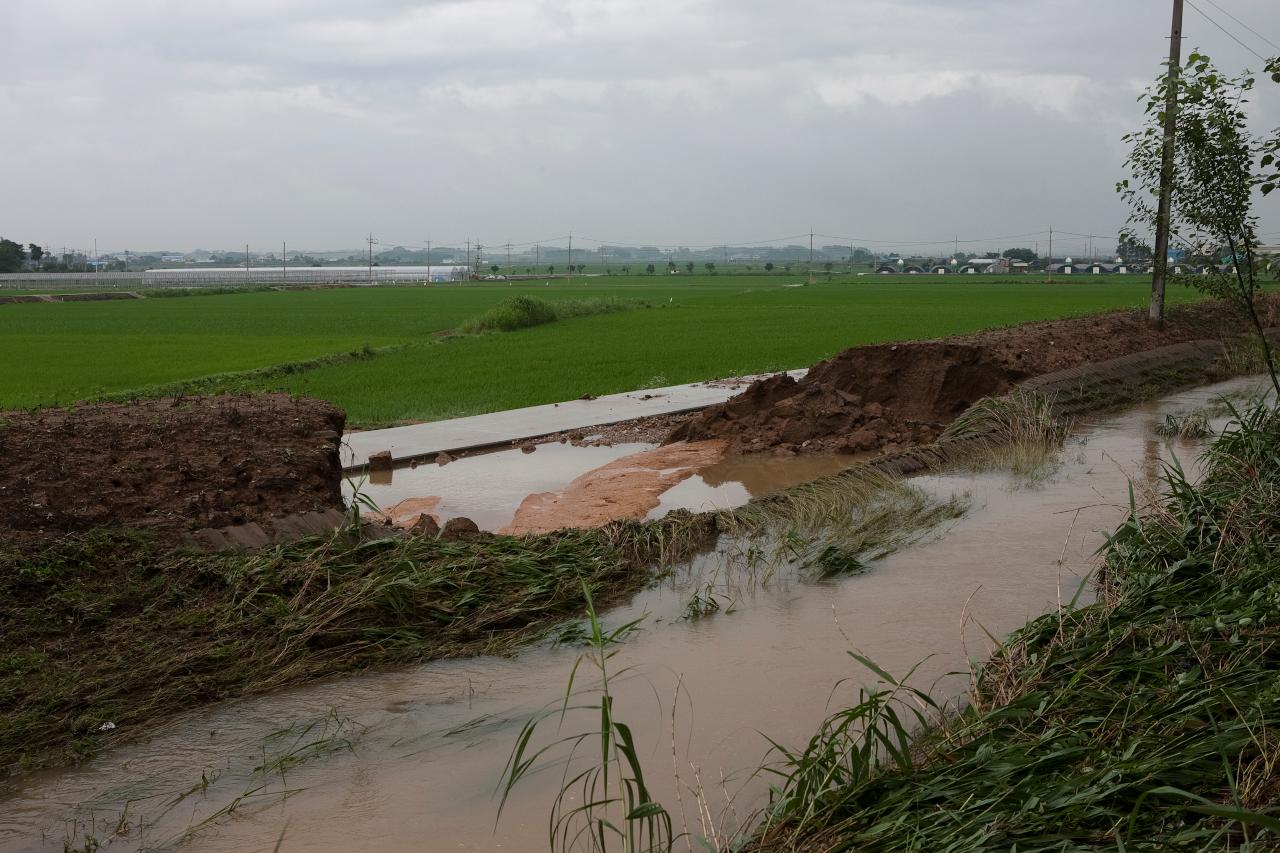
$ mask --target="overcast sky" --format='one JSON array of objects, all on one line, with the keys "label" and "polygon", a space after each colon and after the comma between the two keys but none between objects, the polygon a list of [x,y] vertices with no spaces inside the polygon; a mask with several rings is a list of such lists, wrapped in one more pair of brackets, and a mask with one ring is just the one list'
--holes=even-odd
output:
[{"label": "overcast sky", "polygon": [[[1113,190],[1126,152],[1119,137],[1141,121],[1135,97],[1157,72],[1167,48],[1170,0],[432,0],[182,0],[3,0],[0,21],[0,159],[6,166],[0,197],[0,233],[16,240],[112,249],[255,247],[357,248],[368,233],[389,244],[531,241],[574,233],[574,243],[741,244],[815,231],[886,249],[888,241],[995,238],[1047,229],[1100,234],[1111,243],[1127,212]],[[1264,56],[1277,53],[1212,6],[1217,5],[1280,44],[1280,4],[1273,0],[1194,0]],[[1259,68],[1262,63],[1188,6],[1185,47],[1202,46],[1224,69]],[[1267,81],[1255,97],[1263,122],[1280,125],[1280,88]],[[1263,232],[1280,231],[1280,216],[1268,215],[1266,202]],[[990,247],[1031,243],[1030,239],[992,240]]]}]

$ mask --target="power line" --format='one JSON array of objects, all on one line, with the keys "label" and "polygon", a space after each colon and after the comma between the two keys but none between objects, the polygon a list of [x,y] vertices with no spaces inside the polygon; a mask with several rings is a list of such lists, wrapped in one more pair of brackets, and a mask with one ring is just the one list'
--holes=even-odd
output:
[{"label": "power line", "polygon": [[1209,4],[1213,6],[1229,18],[1259,39],[1277,50],[1280,50],[1280,45],[1278,45],[1255,30],[1233,15],[1219,4],[1213,0],[1206,0]]},{"label": "power line", "polygon": [[1265,62],[1267,58],[1263,56],[1237,37],[1189,0],[1185,0],[1186,3],[1208,21],[1234,41],[1239,45],[1259,59]]}]

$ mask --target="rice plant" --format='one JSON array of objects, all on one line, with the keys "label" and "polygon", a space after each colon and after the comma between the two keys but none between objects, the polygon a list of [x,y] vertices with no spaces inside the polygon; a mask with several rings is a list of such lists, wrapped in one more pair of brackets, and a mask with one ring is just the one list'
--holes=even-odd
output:
[{"label": "rice plant", "polygon": [[867,564],[916,543],[945,523],[964,515],[969,505],[967,498],[954,496],[944,501],[933,498],[918,487],[869,467],[857,467],[779,492],[718,516],[720,530],[739,543],[733,553],[750,568],[762,563],[796,563],[814,580],[865,571]]},{"label": "rice plant", "polygon": [[1000,397],[982,398],[947,427],[938,443],[946,445],[949,462],[977,471],[998,469],[1010,471],[1017,477],[1032,481],[1048,475],[1055,469],[1060,450],[1072,426],[1070,421],[1057,415],[1053,399],[1038,391],[1019,388]]},{"label": "rice plant", "polygon": [[[627,668],[614,672],[610,665],[620,643],[639,626],[646,616],[607,631],[602,627],[589,592],[584,586],[589,626],[589,647],[572,666],[563,702],[534,716],[522,728],[505,767],[500,787],[499,819],[510,794],[520,781],[553,757],[564,766],[560,789],[553,801],[549,815],[548,838],[551,851],[591,851],[595,853],[670,853],[675,840],[672,819],[664,807],[650,796],[631,728],[616,715],[610,681],[628,674]],[[549,744],[536,748],[531,745],[543,723],[554,720],[559,729],[573,712],[586,712],[599,721],[597,727],[554,739]],[[598,675],[598,685],[585,690],[574,687],[583,664]],[[579,754],[585,766],[579,769]]]},{"label": "rice plant", "polygon": [[1155,434],[1164,438],[1188,440],[1205,438],[1212,434],[1213,430],[1205,414],[1199,411],[1182,415],[1168,414],[1154,429]]}]

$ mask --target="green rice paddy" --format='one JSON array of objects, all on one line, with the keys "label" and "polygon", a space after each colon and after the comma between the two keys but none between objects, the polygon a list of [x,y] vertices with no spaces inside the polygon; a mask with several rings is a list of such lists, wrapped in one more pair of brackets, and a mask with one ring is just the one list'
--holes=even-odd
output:
[{"label": "green rice paddy", "polygon": [[[206,298],[0,305],[0,410],[66,404],[85,399],[189,383],[201,390],[281,390],[325,398],[346,409],[353,423],[368,425],[443,418],[648,387],[803,366],[853,345],[887,340],[937,337],[990,327],[1143,305],[1149,288],[1144,277],[1064,278],[1049,284],[1031,277],[818,277],[810,286],[800,274],[764,276],[613,276],[574,281],[460,284],[231,294]],[[648,303],[648,307],[564,319],[531,328],[480,335],[444,335],[519,293],[551,301],[611,298]],[[198,380],[342,354],[367,347],[383,351],[373,358],[347,360],[292,372]],[[1190,291],[1174,290],[1173,300],[1193,299]]]}]

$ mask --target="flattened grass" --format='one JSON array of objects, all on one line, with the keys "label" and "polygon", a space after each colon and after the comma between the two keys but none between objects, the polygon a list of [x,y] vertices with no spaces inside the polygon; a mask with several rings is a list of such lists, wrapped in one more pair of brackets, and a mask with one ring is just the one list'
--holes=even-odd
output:
[{"label": "flattened grass", "polygon": [[511,651],[562,620],[582,614],[586,590],[609,602],[636,589],[652,576],[644,561],[653,555],[642,542],[625,555],[617,543],[628,538],[614,528],[518,538],[485,536],[456,542],[425,538],[360,542],[344,534],[253,554],[209,555],[172,551],[139,534],[105,533],[59,544],[35,555],[0,551],[0,715],[0,770],[78,759],[122,738],[137,736],[149,723],[181,709],[237,695],[257,693],[326,675],[431,658]]}]

